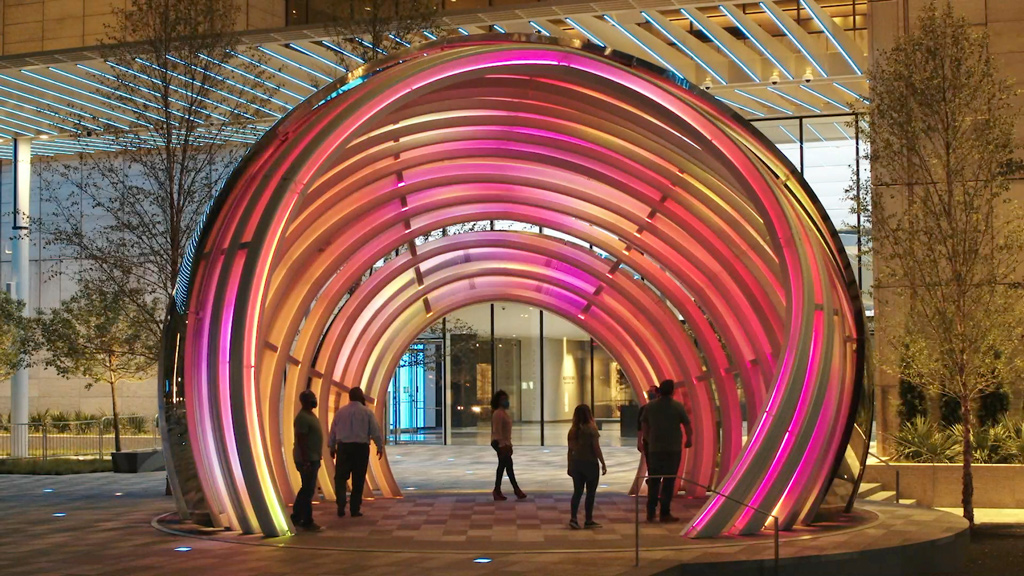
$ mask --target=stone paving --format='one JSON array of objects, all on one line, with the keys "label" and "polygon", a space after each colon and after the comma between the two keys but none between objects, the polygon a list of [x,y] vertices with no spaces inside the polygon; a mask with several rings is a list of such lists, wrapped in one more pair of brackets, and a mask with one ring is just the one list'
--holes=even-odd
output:
[{"label": "stone paving", "polygon": [[[610,471],[599,493],[597,518],[606,524],[599,530],[570,531],[566,525],[569,485],[564,470],[564,453],[557,449],[517,448],[516,463],[522,485],[532,496],[525,501],[489,502],[492,453],[472,447],[397,447],[388,448],[401,485],[417,488],[404,499],[367,502],[363,519],[335,518],[333,502],[318,504],[316,514],[328,530],[278,540],[220,532],[214,537],[171,534],[154,529],[152,520],[174,509],[170,498],[163,495],[163,473],[132,475],[100,474],[56,477],[0,476],[0,575],[78,574],[187,575],[364,574],[585,574],[591,575],[654,574],[686,562],[757,560],[772,556],[770,536],[694,541],[674,536],[680,526],[642,525],[643,550],[640,568],[634,568],[632,500],[621,494],[635,470],[635,451],[608,451]],[[856,523],[828,525],[785,533],[780,546],[784,562],[793,567],[792,557],[851,553],[938,538],[947,540],[963,526],[955,516],[907,506],[870,505]],[[697,502],[679,508],[680,514],[694,510]],[[485,556],[491,563],[473,563]]]}]

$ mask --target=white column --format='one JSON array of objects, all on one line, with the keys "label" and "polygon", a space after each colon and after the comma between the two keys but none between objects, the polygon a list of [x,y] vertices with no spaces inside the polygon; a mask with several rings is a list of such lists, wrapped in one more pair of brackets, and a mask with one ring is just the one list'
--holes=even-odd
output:
[{"label": "white column", "polygon": [[[31,192],[30,187],[31,172],[30,168],[31,140],[24,138],[17,138],[14,145],[14,211],[12,232],[13,250],[12,256],[13,288],[12,297],[25,301],[25,314],[30,315],[29,297],[30,293],[29,250],[31,239],[29,225]],[[28,457],[29,384],[28,370],[23,368],[13,375],[11,381],[11,408],[12,434],[12,457]]]}]

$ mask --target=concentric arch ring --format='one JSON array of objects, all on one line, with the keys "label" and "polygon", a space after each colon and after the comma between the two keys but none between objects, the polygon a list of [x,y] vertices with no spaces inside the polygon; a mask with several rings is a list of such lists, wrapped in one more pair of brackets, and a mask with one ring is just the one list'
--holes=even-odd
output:
[{"label": "concentric arch ring", "polygon": [[[407,346],[439,317],[476,302],[515,300],[555,312],[585,329],[619,361],[637,393],[665,377],[686,382],[679,393],[692,412],[697,439],[680,466],[688,495],[706,497],[705,485],[716,488],[684,533],[696,537],[757,532],[775,515],[783,529],[812,521],[827,496],[851,505],[850,487],[837,490],[837,476],[856,486],[866,452],[855,419],[864,394],[864,326],[860,295],[842,243],[807,184],[785,158],[754,128],[679,77],[627,55],[570,40],[520,35],[483,35],[439,40],[375,63],[318,91],[281,120],[254,146],[215,199],[182,270],[166,330],[160,380],[165,383],[162,425],[184,412],[188,442],[164,442],[180,511],[190,510],[199,492],[215,524],[276,537],[292,530],[285,506],[299,486],[289,447],[298,391],[310,387],[322,398],[318,416],[326,423],[350,386],[362,385],[380,418],[390,377]],[[511,219],[578,238],[592,249],[540,233],[505,231],[473,232],[417,243],[417,239],[456,223]],[[369,485],[387,498],[401,495],[386,460],[371,465]],[[331,463],[325,459],[320,484],[330,493]],[[191,479],[202,489],[181,492]]]}]

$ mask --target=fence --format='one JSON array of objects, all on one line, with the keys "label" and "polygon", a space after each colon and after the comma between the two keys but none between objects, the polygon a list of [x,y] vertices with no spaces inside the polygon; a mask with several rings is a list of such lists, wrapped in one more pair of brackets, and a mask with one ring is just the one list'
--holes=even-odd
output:
[{"label": "fence", "polygon": [[[45,460],[52,457],[93,457],[102,458],[115,450],[115,440],[112,417],[105,417],[97,420],[61,422],[37,422],[26,424],[5,424],[0,427],[0,458],[35,458]],[[121,434],[121,450],[160,449],[161,441],[155,419],[144,416],[127,416],[119,418]]]}]

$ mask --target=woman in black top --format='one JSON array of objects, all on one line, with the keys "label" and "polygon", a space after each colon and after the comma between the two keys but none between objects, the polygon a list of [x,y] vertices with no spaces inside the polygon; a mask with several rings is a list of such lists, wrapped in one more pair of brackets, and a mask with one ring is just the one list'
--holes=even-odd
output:
[{"label": "woman in black top", "polygon": [[[586,491],[585,516],[584,528],[598,528],[600,525],[592,519],[598,481],[601,474],[606,474],[607,470],[599,442],[599,434],[589,406],[585,404],[578,405],[574,412],[572,425],[568,434],[568,474],[573,478],[574,490],[571,502],[571,519],[569,524],[572,529],[581,529],[577,516],[580,501],[585,487]],[[600,462],[600,474],[597,469]]]}]

